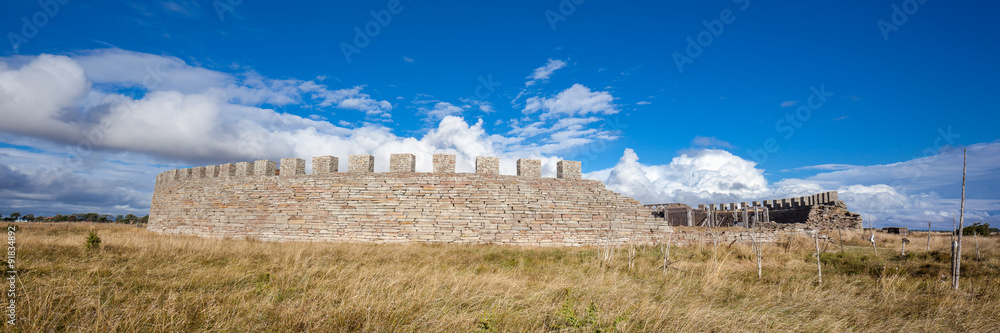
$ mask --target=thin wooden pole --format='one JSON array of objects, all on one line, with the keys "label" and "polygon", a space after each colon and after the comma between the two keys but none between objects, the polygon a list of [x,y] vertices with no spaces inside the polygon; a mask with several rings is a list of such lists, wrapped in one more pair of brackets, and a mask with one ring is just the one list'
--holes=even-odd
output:
[{"label": "thin wooden pole", "polygon": [[956,262],[956,253],[957,243],[955,239],[957,230],[957,222],[956,217],[953,211],[953,225],[952,230],[950,233],[951,255],[950,260],[951,258],[951,274],[954,285],[955,276]]},{"label": "thin wooden pole", "polygon": [[953,283],[953,286],[956,280],[956,260],[957,258],[955,254],[957,249],[957,241],[952,241],[951,244],[951,250],[952,254],[951,259],[951,271]]},{"label": "thin wooden pole", "polygon": [[661,243],[661,249],[664,254],[663,257],[663,261],[662,268],[663,274],[666,274],[667,266],[667,261],[668,263],[667,256],[667,252],[666,247],[665,245]]},{"label": "thin wooden pole", "polygon": [[932,222],[928,221],[927,238],[926,252],[929,253],[930,244],[931,228],[931,223]]},{"label": "thin wooden pole", "polygon": [[951,234],[951,241],[954,242],[956,234],[957,226],[957,222],[956,217],[954,211],[953,213],[953,226]]},{"label": "thin wooden pole", "polygon": [[818,274],[819,284],[822,284],[822,270],[820,256],[818,241],[818,232],[814,235],[814,239],[816,250],[816,256],[817,260]]},{"label": "thin wooden pole", "polygon": [[[718,241],[717,237],[713,228],[709,228],[712,235],[713,243],[713,264],[717,264]],[[717,213],[714,209],[712,214],[713,216],[712,221],[713,219],[713,224],[712,222],[713,227],[717,225],[718,221],[717,222],[718,217]]]},{"label": "thin wooden pole", "polygon": [[762,252],[761,245],[758,240],[758,242],[756,246],[757,247],[756,251],[757,257],[758,275],[758,279],[762,279]]},{"label": "thin wooden pole", "polygon": [[[752,242],[753,240],[753,246],[755,253],[757,257],[758,275],[758,280],[762,279],[762,256],[761,241],[758,236],[753,232],[751,232]],[[759,232],[759,227],[758,230]]]},{"label": "thin wooden pole", "polygon": [[674,233],[670,233],[668,236],[668,241],[666,251],[666,259],[668,259],[669,261],[670,250],[672,239],[672,234]]},{"label": "thin wooden pole", "polygon": [[742,215],[743,221],[747,228],[750,228],[749,208],[745,206],[743,206],[742,209]]},{"label": "thin wooden pole", "polygon": [[953,289],[958,290],[959,286],[961,267],[962,243],[964,224],[964,210],[965,202],[966,182],[967,160],[967,149],[963,149],[963,164],[962,187],[962,194],[960,208],[959,229],[958,229],[955,270],[953,281]]},{"label": "thin wooden pole", "polygon": [[631,236],[629,241],[630,243],[628,253],[628,267],[630,270],[634,268],[634,263],[636,255],[636,244],[635,235]]},{"label": "thin wooden pole", "polygon": [[840,252],[842,253],[844,252],[843,241],[842,230],[838,228],[838,234],[840,246]]},{"label": "thin wooden pole", "polygon": [[975,230],[974,233],[975,242],[976,250],[977,261],[981,261],[981,259],[978,242],[978,230]]},{"label": "thin wooden pole", "polygon": [[875,256],[877,256],[877,250],[875,240],[875,230],[873,226],[873,222],[870,216],[870,214],[868,214],[869,224],[872,233],[871,236],[870,241],[873,247],[873,251]]},{"label": "thin wooden pole", "polygon": [[670,249],[672,238],[672,233],[668,233],[668,240],[665,247],[664,248],[663,253],[664,251],[663,266],[663,274],[666,274],[669,262]]}]

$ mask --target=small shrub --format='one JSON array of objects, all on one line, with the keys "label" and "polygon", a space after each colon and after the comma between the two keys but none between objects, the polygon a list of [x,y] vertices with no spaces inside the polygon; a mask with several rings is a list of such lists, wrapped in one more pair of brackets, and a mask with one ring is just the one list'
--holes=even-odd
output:
[{"label": "small shrub", "polygon": [[268,273],[259,273],[254,281],[255,285],[255,293],[258,295],[262,295],[268,291],[270,286],[270,283],[272,279],[271,275]]},{"label": "small shrub", "polygon": [[480,318],[478,319],[475,332],[480,333],[491,333],[500,331],[498,323],[499,319],[495,313],[488,313],[490,314],[485,314]]},{"label": "small shrub", "polygon": [[564,290],[565,300],[555,315],[550,317],[549,328],[554,330],[577,329],[588,327],[596,324],[598,319],[599,309],[592,301],[585,311],[577,311],[578,298],[574,297],[570,289]]},{"label": "small shrub", "polygon": [[101,243],[101,239],[95,231],[90,231],[88,236],[86,240],[86,248],[89,250],[93,249],[97,249],[99,248]]}]

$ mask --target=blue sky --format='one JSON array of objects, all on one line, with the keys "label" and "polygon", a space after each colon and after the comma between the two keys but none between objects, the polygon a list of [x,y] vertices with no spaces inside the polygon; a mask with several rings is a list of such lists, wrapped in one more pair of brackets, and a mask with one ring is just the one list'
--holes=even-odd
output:
[{"label": "blue sky", "polygon": [[53,0],[0,2],[0,111],[0,211],[144,213],[148,208],[154,174],[166,169],[254,159],[371,153],[383,161],[393,152],[416,152],[419,168],[429,169],[429,154],[447,152],[459,154],[459,169],[469,168],[475,155],[500,155],[509,174],[516,158],[543,158],[547,174],[558,159],[582,160],[589,176],[645,202],[727,202],[805,195],[812,191],[839,190],[850,207],[890,224],[925,225],[927,219],[946,225],[960,193],[960,159],[953,147],[970,147],[970,217],[992,221],[1000,213],[996,97],[999,91],[1000,4],[965,1],[862,1],[816,2],[700,1],[623,3],[591,0],[483,2],[366,1],[282,4],[235,0],[201,1],[94,2]]}]

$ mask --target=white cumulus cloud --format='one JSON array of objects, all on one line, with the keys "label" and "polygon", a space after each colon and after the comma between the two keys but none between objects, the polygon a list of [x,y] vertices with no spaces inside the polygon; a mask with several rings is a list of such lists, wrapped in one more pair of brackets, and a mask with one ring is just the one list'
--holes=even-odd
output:
[{"label": "white cumulus cloud", "polygon": [[602,114],[606,115],[618,113],[619,112],[613,103],[614,99],[610,93],[605,91],[592,91],[587,87],[581,84],[576,84],[564,90],[553,97],[532,97],[527,100],[526,105],[522,111],[526,115],[541,111],[543,113],[538,117],[543,120],[551,118],[556,118],[564,116],[584,116],[590,114]]},{"label": "white cumulus cloud", "polygon": [[633,150],[626,149],[621,159],[615,167],[589,174],[588,177],[605,181],[606,186],[610,189],[627,194],[645,203],[679,202],[690,203],[728,202],[742,198],[753,197],[768,191],[767,183],[762,170],[755,168],[755,162],[745,160],[726,151],[710,149],[702,150],[694,155],[683,154],[676,157],[668,165],[645,165],[638,162],[639,158]]},{"label": "white cumulus cloud", "polygon": [[464,109],[447,102],[435,102],[432,108],[420,107],[422,108],[417,109],[428,116],[429,120],[437,121],[442,119],[447,116],[451,116],[453,115],[457,116],[463,113]]},{"label": "white cumulus cloud", "polygon": [[565,61],[556,59],[557,60],[549,59],[548,58],[548,62],[543,66],[535,69],[531,75],[529,76],[530,80],[525,83],[526,86],[530,86],[535,85],[537,81],[541,81],[548,80],[551,75],[557,70],[565,67],[567,64]]}]

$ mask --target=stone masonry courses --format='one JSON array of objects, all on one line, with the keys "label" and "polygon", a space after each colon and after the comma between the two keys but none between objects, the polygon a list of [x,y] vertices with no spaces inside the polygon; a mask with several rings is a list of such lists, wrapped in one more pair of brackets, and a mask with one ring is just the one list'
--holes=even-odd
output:
[{"label": "stone masonry courses", "polygon": [[455,173],[455,155],[437,153],[433,157],[433,172],[415,172],[415,159],[413,154],[392,154],[388,172],[373,172],[375,160],[371,155],[349,155],[347,172],[338,172],[338,157],[322,156],[312,158],[312,174],[306,174],[305,159],[283,158],[279,164],[265,160],[167,171],[157,175],[148,230],[164,233],[216,237],[251,238],[275,241],[323,241],[387,243],[418,242],[479,244],[483,243],[532,246],[576,246],[631,242],[650,243],[661,241],[671,229],[668,224],[634,199],[608,190],[601,181],[582,179],[580,161],[561,161],[557,163],[557,178],[541,177],[541,161],[531,159],[517,160],[517,175],[501,175],[497,157],[476,157],[476,173]]}]

